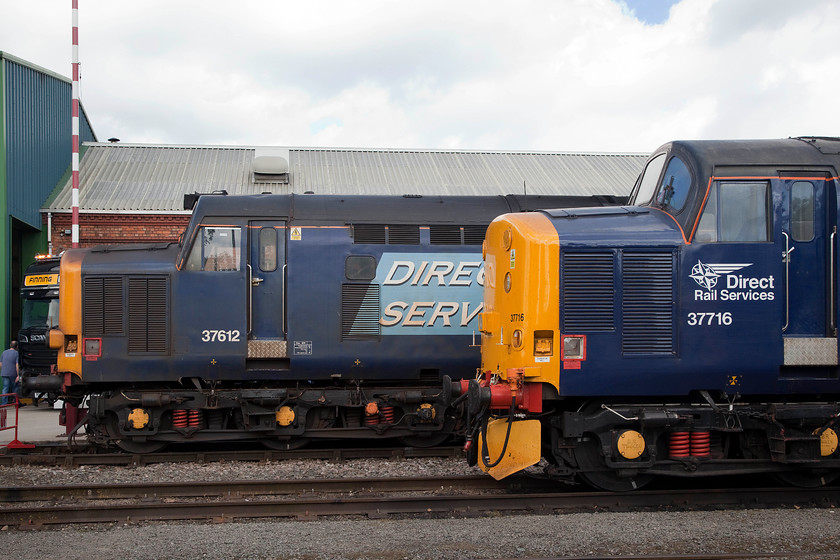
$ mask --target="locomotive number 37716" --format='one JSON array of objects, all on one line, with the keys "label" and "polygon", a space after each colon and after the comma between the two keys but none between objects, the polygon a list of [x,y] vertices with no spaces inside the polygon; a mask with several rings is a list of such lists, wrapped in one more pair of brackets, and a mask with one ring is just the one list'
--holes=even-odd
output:
[{"label": "locomotive number 37716", "polygon": [[202,342],[239,342],[241,334],[239,330],[202,330]]}]

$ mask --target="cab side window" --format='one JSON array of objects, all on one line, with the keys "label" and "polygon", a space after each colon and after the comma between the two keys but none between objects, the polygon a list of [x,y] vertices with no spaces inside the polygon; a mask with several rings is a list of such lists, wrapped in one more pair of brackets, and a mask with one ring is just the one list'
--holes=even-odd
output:
[{"label": "cab side window", "polygon": [[720,182],[712,185],[694,240],[698,242],[765,242],[770,240],[771,225],[770,220],[770,190],[767,182]]},{"label": "cab side window", "polygon": [[240,271],[241,231],[239,227],[203,226],[198,233],[186,263],[186,270],[223,271]]},{"label": "cab side window", "polygon": [[681,212],[686,203],[691,188],[692,180],[691,174],[685,163],[679,157],[675,157],[670,160],[660,184],[657,196],[657,204],[671,214],[677,214]]},{"label": "cab side window", "polygon": [[796,181],[791,188],[791,207],[790,218],[791,224],[790,228],[792,237],[795,241],[802,242],[806,242],[810,241],[814,238],[815,200],[814,186],[811,182],[803,181]]},{"label": "cab side window", "polygon": [[649,204],[666,160],[666,154],[659,154],[649,161],[640,180],[639,186],[634,199],[634,204],[643,205]]}]

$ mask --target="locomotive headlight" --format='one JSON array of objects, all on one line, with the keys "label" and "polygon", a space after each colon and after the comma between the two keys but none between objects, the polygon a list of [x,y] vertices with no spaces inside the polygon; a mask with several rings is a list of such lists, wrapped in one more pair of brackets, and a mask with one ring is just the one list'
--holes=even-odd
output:
[{"label": "locomotive headlight", "polygon": [[523,333],[521,329],[517,329],[513,331],[512,340],[512,344],[514,348],[521,348],[523,341]]},{"label": "locomotive headlight", "polygon": [[504,288],[506,293],[510,291],[512,283],[511,275],[509,271],[505,276],[504,281]]},{"label": "locomotive headlight", "polygon": [[509,250],[512,244],[513,234],[510,229],[506,229],[503,233],[502,240],[503,247],[505,250]]},{"label": "locomotive headlight", "polygon": [[581,335],[564,335],[562,339],[562,360],[581,360],[585,359],[586,353],[586,343],[585,336]]}]

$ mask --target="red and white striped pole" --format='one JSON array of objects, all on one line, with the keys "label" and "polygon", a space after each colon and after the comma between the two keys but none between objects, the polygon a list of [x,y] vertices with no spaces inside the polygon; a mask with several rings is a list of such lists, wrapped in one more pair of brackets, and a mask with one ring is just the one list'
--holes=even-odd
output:
[{"label": "red and white striped pole", "polygon": [[71,109],[72,131],[72,219],[71,226],[72,236],[72,248],[79,248],[79,150],[80,146],[79,105],[79,72],[78,0],[72,0],[72,102]]}]

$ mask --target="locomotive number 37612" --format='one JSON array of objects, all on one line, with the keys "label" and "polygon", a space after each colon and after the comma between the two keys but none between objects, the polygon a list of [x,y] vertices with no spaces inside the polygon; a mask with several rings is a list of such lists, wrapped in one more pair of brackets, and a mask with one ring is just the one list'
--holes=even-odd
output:
[{"label": "locomotive number 37612", "polygon": [[239,330],[202,330],[202,342],[239,342],[241,334]]}]

